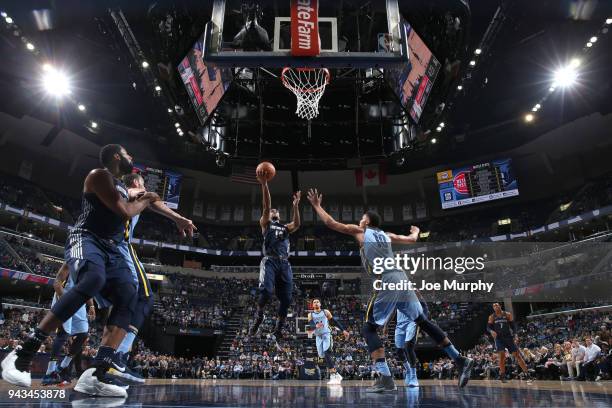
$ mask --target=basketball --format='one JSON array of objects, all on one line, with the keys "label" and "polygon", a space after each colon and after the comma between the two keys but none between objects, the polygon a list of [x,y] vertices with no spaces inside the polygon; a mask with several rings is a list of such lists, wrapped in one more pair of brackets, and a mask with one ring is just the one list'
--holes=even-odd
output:
[{"label": "basketball", "polygon": [[265,177],[266,181],[269,181],[273,179],[276,173],[275,167],[272,163],[265,161],[266,162],[262,162],[257,166],[256,170],[256,174],[257,174],[261,172],[265,173]]}]

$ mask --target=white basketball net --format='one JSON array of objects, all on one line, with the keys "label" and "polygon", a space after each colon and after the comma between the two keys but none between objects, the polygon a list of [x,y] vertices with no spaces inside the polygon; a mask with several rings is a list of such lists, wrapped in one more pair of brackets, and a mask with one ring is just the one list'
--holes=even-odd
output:
[{"label": "white basketball net", "polygon": [[281,77],[283,85],[294,93],[297,98],[297,105],[296,114],[303,119],[310,120],[319,115],[319,102],[330,79],[330,74],[328,69],[324,68],[293,68],[285,67],[282,72]]}]

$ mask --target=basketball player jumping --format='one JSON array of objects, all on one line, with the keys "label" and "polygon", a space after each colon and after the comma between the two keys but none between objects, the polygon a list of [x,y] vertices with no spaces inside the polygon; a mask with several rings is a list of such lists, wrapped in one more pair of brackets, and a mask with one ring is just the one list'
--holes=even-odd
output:
[{"label": "basketball player jumping", "polygon": [[511,313],[503,311],[499,303],[494,303],[493,306],[494,313],[489,316],[488,320],[487,329],[492,336],[495,342],[495,349],[498,354],[500,370],[500,379],[502,383],[506,383],[506,372],[505,368],[506,358],[506,349],[514,357],[526,376],[527,382],[530,383],[533,381],[529,374],[528,369],[517,347],[518,339],[518,332],[516,324]]},{"label": "basketball player jumping", "polygon": [[313,312],[308,313],[308,331],[314,331],[316,338],[316,346],[319,357],[325,359],[328,370],[330,373],[330,378],[327,385],[339,385],[342,380],[342,376],[336,370],[331,351],[333,347],[333,342],[330,328],[330,324],[334,324],[338,329],[342,330],[345,339],[348,340],[350,333],[346,331],[338,320],[333,318],[332,314],[326,309],[321,309],[321,301],[318,299],[313,299]]},{"label": "basketball player jumping", "polygon": [[97,354],[93,362],[95,370],[87,385],[93,395],[127,397],[124,387],[105,375],[109,368],[114,367],[121,371],[125,369],[118,357],[116,350],[126,334],[137,297],[137,289],[128,266],[117,247],[125,232],[125,223],[132,217],[140,213],[153,202],[161,200],[157,194],[149,192],[129,203],[126,186],[118,179],[133,170],[132,158],[121,145],[105,145],[100,151],[100,161],[103,167],[91,171],[84,180],[82,213],[69,234],[66,245],[65,259],[76,286],[59,299],[23,345],[12,352],[2,361],[2,378],[13,385],[31,386],[30,367],[35,354],[51,332],[55,331],[91,298],[99,294],[111,299],[113,306]]},{"label": "basketball player jumping", "polygon": [[262,215],[260,219],[260,224],[264,240],[263,247],[263,258],[260,264],[259,293],[254,325],[249,329],[249,337],[254,336],[257,332],[264,318],[264,308],[275,292],[279,302],[276,325],[273,334],[275,335],[277,348],[281,349],[278,342],[282,337],[282,332],[292,298],[292,291],[293,287],[291,266],[288,260],[289,254],[289,235],[297,230],[300,226],[299,204],[302,192],[298,191],[293,195],[292,222],[285,225],[280,222],[278,209],[271,209],[271,198],[267,180],[268,176],[265,171],[258,171],[257,178],[262,187],[263,203]]},{"label": "basketball player jumping", "polygon": [[[464,387],[469,380],[474,363],[472,359],[462,356],[439,327],[427,319],[423,313],[422,307],[414,291],[408,290],[387,290],[383,289],[374,291],[372,298],[369,303],[362,332],[376,369],[381,375],[368,391],[377,393],[396,390],[395,384],[385,358],[385,351],[381,340],[376,330],[385,324],[389,317],[397,310],[401,311],[407,320],[414,321],[422,330],[433,338],[453,360],[460,374],[458,383],[459,387]],[[322,222],[329,228],[338,232],[352,236],[359,244],[363,264],[367,272],[371,273],[376,259],[383,259],[394,258],[391,243],[407,244],[416,242],[420,230],[416,226],[411,227],[410,235],[399,235],[385,232],[380,229],[381,219],[379,215],[373,211],[366,212],[360,221],[359,225],[349,224],[343,224],[335,220],[321,207],[322,195],[315,189],[310,189],[307,197]],[[386,268],[379,277],[382,281],[382,287],[386,288],[388,284],[404,282],[408,280],[406,274],[403,270],[392,268]]]}]

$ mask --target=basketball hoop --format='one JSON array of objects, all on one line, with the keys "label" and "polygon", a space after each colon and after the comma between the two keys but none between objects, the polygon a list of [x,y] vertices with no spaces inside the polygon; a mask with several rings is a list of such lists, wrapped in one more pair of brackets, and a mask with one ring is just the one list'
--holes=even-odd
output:
[{"label": "basketball hoop", "polygon": [[285,67],[282,72],[281,77],[283,85],[295,94],[297,98],[297,106],[296,113],[300,118],[310,120],[316,117],[319,113],[318,109],[320,100],[325,90],[326,86],[330,81],[330,74],[328,69],[324,68],[295,68]]}]

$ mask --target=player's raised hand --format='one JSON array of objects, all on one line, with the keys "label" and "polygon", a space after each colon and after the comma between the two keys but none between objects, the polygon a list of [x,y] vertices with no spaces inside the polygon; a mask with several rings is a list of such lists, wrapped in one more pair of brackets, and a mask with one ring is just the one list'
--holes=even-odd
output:
[{"label": "player's raised hand", "polygon": [[193,224],[192,220],[188,219],[184,217],[181,217],[175,221],[178,230],[182,237],[187,237],[185,236],[193,237],[194,232],[197,231],[197,227]]},{"label": "player's raised hand", "polygon": [[312,205],[316,207],[321,205],[323,197],[322,194],[319,193],[317,189],[309,189],[307,196],[307,198],[311,204]]},{"label": "player's raised hand", "polygon": [[410,233],[413,234],[419,234],[420,230],[417,226],[412,225],[410,228]]},{"label": "player's raised hand", "polygon": [[344,330],[343,333],[345,340],[348,340],[350,336],[350,333],[346,330]]},{"label": "player's raised hand", "polygon": [[293,205],[294,207],[298,206],[301,198],[301,191],[298,191],[293,194]]},{"label": "player's raised hand", "polygon": [[256,173],[256,178],[260,184],[267,184],[267,174],[265,170],[257,170]]}]

